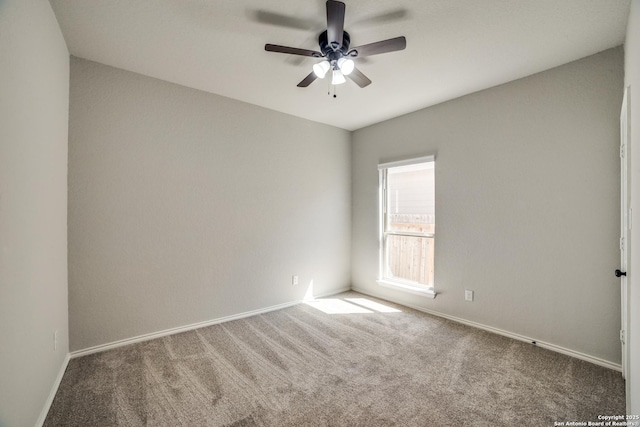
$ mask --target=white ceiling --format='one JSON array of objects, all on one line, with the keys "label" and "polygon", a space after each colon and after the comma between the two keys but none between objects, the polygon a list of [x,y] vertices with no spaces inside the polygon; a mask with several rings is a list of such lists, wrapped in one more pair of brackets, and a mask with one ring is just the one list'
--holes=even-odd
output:
[{"label": "white ceiling", "polygon": [[[356,60],[358,68],[374,82],[363,90],[350,81],[337,87],[338,98],[327,96],[327,80],[318,80],[307,88],[295,87],[310,71],[317,59],[266,52],[263,47],[267,43],[318,50],[317,35],[326,28],[325,3],[319,0],[50,0],[72,55],[346,129],[353,130],[470,93],[513,80],[575,60],[623,43],[630,0],[401,0],[392,2],[379,0],[346,0],[345,30],[351,34],[351,47],[403,35],[407,38],[407,50]],[[265,23],[264,15],[276,21],[290,20],[305,29]]]}]

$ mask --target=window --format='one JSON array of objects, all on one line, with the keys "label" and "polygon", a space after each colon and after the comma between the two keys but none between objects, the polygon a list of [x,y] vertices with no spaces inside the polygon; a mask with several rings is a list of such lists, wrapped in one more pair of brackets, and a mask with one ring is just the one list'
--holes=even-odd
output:
[{"label": "window", "polygon": [[432,297],[436,295],[433,290],[434,284],[435,207],[435,162],[432,156],[405,161],[379,164],[380,184],[380,258],[379,284],[389,286]]}]

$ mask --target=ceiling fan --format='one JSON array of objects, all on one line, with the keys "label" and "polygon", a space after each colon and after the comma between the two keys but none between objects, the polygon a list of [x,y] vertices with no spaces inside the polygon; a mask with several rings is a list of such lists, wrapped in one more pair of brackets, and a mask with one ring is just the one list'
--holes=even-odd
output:
[{"label": "ceiling fan", "polygon": [[327,29],[320,34],[318,39],[320,51],[269,44],[264,45],[266,51],[319,58],[324,58],[324,60],[313,65],[313,71],[296,86],[305,88],[318,78],[324,78],[331,70],[331,85],[337,85],[346,82],[345,76],[349,78],[362,88],[371,84],[371,80],[355,67],[353,59],[406,49],[406,38],[402,36],[356,47],[350,48],[350,35],[344,30],[345,4],[339,1],[330,0],[326,1],[327,20]]}]

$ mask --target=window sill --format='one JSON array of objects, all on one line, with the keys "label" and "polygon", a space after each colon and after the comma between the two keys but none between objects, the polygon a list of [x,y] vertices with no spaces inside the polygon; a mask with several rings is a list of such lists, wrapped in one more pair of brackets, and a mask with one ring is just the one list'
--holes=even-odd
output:
[{"label": "window sill", "polygon": [[435,298],[437,294],[433,288],[428,288],[395,282],[383,280],[377,280],[377,283],[381,286],[386,287],[413,294],[418,295],[429,298]]}]

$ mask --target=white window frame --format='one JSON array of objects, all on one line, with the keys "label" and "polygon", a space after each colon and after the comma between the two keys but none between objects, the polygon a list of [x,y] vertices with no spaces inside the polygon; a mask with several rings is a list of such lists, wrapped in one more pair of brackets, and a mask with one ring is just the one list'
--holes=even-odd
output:
[{"label": "white window frame", "polygon": [[[434,163],[435,168],[435,155],[427,156],[399,161],[382,163],[378,165],[379,177],[379,205],[378,209],[379,227],[379,267],[377,283],[382,286],[391,288],[405,292],[431,298],[435,298],[436,294],[435,290],[435,286],[429,286],[385,277],[385,218],[387,198],[385,191],[386,177],[388,169],[401,166],[407,166],[422,163]],[[435,233],[428,233],[421,236],[433,237],[435,243]],[[387,231],[386,234],[392,234]],[[410,233],[401,233],[409,235]]]}]

